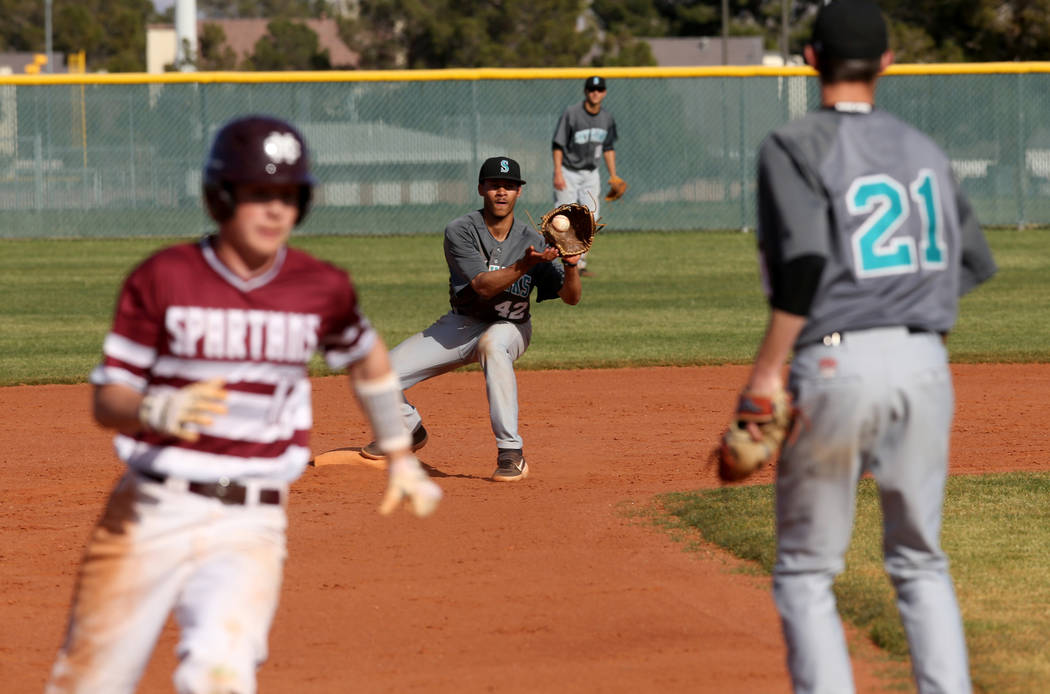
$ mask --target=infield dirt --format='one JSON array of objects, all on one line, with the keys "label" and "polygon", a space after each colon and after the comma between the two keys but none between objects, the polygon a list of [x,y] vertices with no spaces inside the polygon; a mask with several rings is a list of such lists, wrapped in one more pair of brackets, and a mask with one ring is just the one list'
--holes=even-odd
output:
[{"label": "infield dirt", "polygon": [[[713,470],[704,464],[747,373],[743,366],[518,373],[522,429],[532,476],[519,484],[490,483],[496,455],[480,372],[454,373],[419,385],[408,393],[423,415],[432,438],[419,455],[448,496],[434,517],[422,521],[403,513],[387,519],[376,514],[386,473],[362,462],[312,468],[294,485],[289,506],[289,553],[281,602],[271,635],[270,658],[258,674],[261,693],[425,692],[439,694],[486,692],[664,692],[773,693],[789,691],[779,626],[768,589],[769,579],[739,572],[740,563],[714,547],[690,553],[639,515],[659,493],[717,486]],[[9,692],[40,692],[63,633],[78,562],[89,531],[122,467],[111,452],[110,435],[90,422],[87,385],[2,388],[0,543],[0,681]],[[953,474],[1050,469],[1047,442],[1026,434],[1050,385],[1050,366],[1026,365],[954,365],[957,399],[951,466]],[[367,443],[367,428],[344,377],[315,379],[314,453]],[[177,631],[169,621],[138,691],[170,692]],[[864,639],[855,638],[855,672],[859,692],[883,692],[885,661]],[[754,482],[770,483],[772,471],[762,471]]]}]

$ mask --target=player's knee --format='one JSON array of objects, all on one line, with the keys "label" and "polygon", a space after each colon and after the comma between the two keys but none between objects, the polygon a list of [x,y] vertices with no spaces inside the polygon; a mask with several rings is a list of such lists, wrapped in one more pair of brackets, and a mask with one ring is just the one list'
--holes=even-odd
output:
[{"label": "player's knee", "polygon": [[487,332],[479,339],[478,346],[478,353],[483,366],[486,361],[496,359],[508,359],[510,354],[508,345],[491,332]]},{"label": "player's knee", "polygon": [[254,664],[221,662],[210,659],[201,659],[190,656],[183,659],[175,671],[174,682],[177,694],[255,694],[256,688]]}]

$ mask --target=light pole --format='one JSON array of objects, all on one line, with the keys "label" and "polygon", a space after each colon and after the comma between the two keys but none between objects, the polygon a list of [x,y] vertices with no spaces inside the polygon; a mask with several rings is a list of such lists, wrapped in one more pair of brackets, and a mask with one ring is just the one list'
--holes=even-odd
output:
[{"label": "light pole", "polygon": [[48,73],[53,73],[52,46],[52,0],[45,0],[45,39],[46,43],[45,50],[47,58],[46,68]]},{"label": "light pole", "polygon": [[728,48],[729,26],[729,17],[728,0],[722,0],[722,65],[728,65]]},{"label": "light pole", "polygon": [[175,65],[179,71],[195,71],[197,59],[196,0],[176,0],[175,9],[176,48]]},{"label": "light pole", "polygon": [[791,0],[782,0],[781,25],[781,48],[783,65],[787,66],[789,57],[789,13],[791,4]]}]

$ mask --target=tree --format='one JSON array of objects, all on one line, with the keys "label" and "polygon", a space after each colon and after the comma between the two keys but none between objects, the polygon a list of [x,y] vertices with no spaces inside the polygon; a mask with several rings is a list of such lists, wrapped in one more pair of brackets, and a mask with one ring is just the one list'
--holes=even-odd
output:
[{"label": "tree", "polygon": [[502,2],[474,0],[361,0],[357,19],[340,19],[340,35],[346,44],[360,54],[362,68],[410,67],[414,68],[479,67],[489,66],[524,67],[576,66],[592,47],[597,34],[591,26],[577,31],[577,21],[584,13],[583,0],[509,0]]},{"label": "tree", "polygon": [[635,39],[625,28],[616,33],[607,32],[599,43],[599,53],[591,59],[591,64],[595,66],[644,66],[657,64],[648,43]]},{"label": "tree", "polygon": [[201,70],[228,70],[235,69],[237,65],[237,57],[235,51],[226,44],[226,34],[222,27],[217,24],[205,22],[198,40],[199,46],[197,68]]},{"label": "tree", "polygon": [[897,50],[902,60],[927,56],[934,60],[1043,60],[1050,50],[1050,0],[887,0],[881,5],[894,25]]},{"label": "tree", "polygon": [[54,49],[61,52],[85,51],[86,55],[95,58],[105,55],[106,32],[95,14],[88,8],[78,4],[65,4],[58,8],[54,18]]},{"label": "tree", "polygon": [[[107,30],[104,41],[100,49],[102,54],[100,62],[108,72],[140,72],[145,70],[145,46],[146,24],[153,11],[151,0],[141,0],[138,7],[129,1],[127,6],[108,7],[109,10],[101,21]],[[109,5],[101,1],[99,5]]]},{"label": "tree", "polygon": [[319,50],[319,41],[316,33],[304,24],[283,19],[270,21],[267,26],[268,34],[259,39],[255,45],[253,54],[247,61],[250,68],[257,70],[323,70],[331,68],[328,49]]},{"label": "tree", "polygon": [[3,20],[0,24],[0,50],[25,52],[43,50],[45,42],[44,29],[44,3],[37,0],[0,0],[0,16]]},{"label": "tree", "polygon": [[[89,70],[105,69],[114,72],[145,70],[145,36],[147,23],[159,18],[150,0],[78,0],[78,2],[55,2],[52,11],[53,29],[52,34],[53,50],[58,53],[85,50]],[[43,52],[46,48],[44,3],[39,0],[0,0],[0,50]]]}]

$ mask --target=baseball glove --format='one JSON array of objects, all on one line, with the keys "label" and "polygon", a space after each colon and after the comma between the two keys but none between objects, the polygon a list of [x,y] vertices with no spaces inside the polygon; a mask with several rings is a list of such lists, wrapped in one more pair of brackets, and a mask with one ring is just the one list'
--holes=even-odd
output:
[{"label": "baseball glove", "polygon": [[604,198],[607,201],[613,201],[618,199],[623,196],[629,186],[623,179],[618,176],[613,176],[608,179],[609,189]]},{"label": "baseball glove", "polygon": [[[590,209],[582,204],[574,202],[559,205],[542,216],[539,230],[549,245],[557,248],[561,257],[578,255],[586,252],[591,248],[595,235],[604,225],[598,223]],[[554,219],[560,215],[568,221],[568,228],[558,229]]]},{"label": "baseball glove", "polygon": [[[736,482],[744,479],[768,463],[773,463],[779,455],[780,449],[792,426],[795,414],[790,395],[782,389],[772,396],[761,395],[745,390],[740,395],[736,411],[719,447],[714,452],[718,465],[718,476],[724,482]],[[754,424],[757,437],[747,425]]]}]

